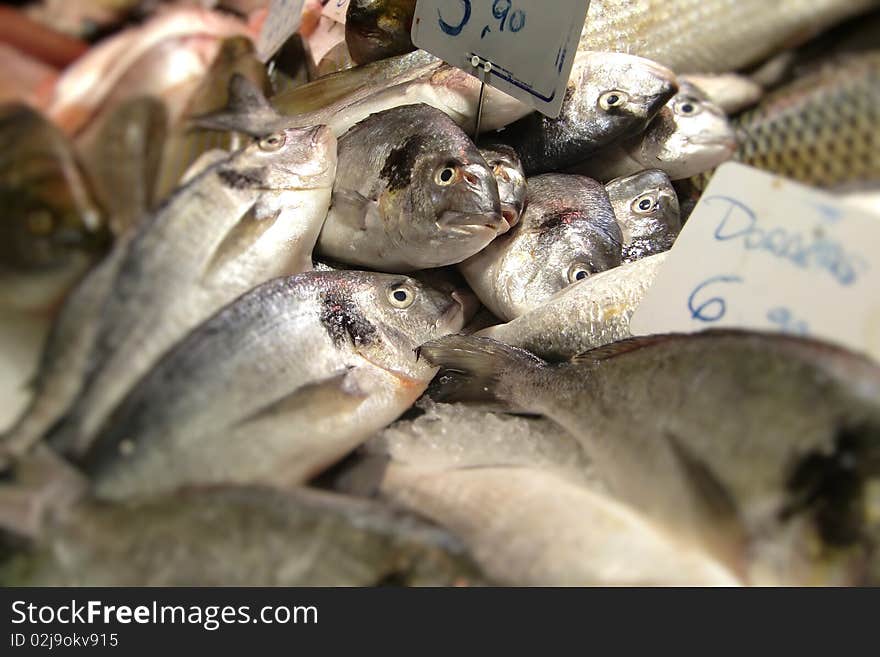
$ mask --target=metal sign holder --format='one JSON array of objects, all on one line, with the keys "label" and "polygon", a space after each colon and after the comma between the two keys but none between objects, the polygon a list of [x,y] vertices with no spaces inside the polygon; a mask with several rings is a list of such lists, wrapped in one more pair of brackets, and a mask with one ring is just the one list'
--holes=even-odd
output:
[{"label": "metal sign holder", "polygon": [[475,121],[474,140],[476,142],[479,136],[482,117],[485,90],[488,83],[488,76],[491,72],[493,67],[492,63],[479,57],[475,54],[470,57],[470,64],[477,72],[477,76],[480,80],[481,84]]}]

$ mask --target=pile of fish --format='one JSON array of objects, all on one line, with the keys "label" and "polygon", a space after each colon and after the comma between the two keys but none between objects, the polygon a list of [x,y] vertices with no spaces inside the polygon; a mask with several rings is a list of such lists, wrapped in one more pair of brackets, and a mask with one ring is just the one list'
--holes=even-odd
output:
[{"label": "pile of fish", "polygon": [[827,344],[785,335],[729,331],[631,338],[629,324],[716,166],[733,159],[839,193],[880,190],[880,13],[877,0],[592,0],[560,116],[551,120],[489,86],[476,135],[480,82],[410,43],[415,0],[349,0],[346,14],[333,2],[44,2],[7,13],[16,34],[0,34],[11,65],[0,81],[0,205],[0,312],[9,317],[43,318],[48,329],[26,405],[0,437],[0,581],[5,585],[840,585],[880,583],[880,364]]}]

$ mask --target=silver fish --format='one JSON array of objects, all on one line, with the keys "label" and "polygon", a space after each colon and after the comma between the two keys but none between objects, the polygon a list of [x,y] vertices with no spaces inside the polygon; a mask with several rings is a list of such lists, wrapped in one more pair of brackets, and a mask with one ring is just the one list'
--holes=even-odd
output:
[{"label": "silver fish", "polygon": [[579,47],[584,49],[624,52],[652,59],[677,71],[691,73],[706,72],[724,73],[757,63],[776,52],[806,40],[838,22],[877,6],[875,0],[749,0],[591,0]]},{"label": "silver fish", "polygon": [[588,159],[591,154],[620,139],[641,133],[677,90],[676,78],[672,71],[649,60],[621,53],[589,52],[580,56],[573,69],[560,115],[555,120],[534,112],[492,137],[514,147],[521,158],[525,173],[529,176],[568,169]]},{"label": "silver fish", "polygon": [[681,84],[679,93],[654,118],[643,134],[615,143],[574,168],[574,172],[588,175],[605,182],[614,178],[628,176],[646,169],[661,169],[673,180],[685,179],[714,168],[732,157],[738,146],[736,129],[719,107],[710,101],[705,93],[693,85]]},{"label": "silver fish", "polygon": [[130,387],[153,366],[160,355],[196,325],[244,291],[275,276],[312,269],[310,254],[329,204],[330,190],[335,171],[335,138],[325,126],[306,129],[294,128],[270,136],[214,164],[183,186],[141,225],[126,247],[110,293],[104,303],[83,389],[66,417],[52,437],[54,445],[66,452],[80,452]]},{"label": "silver fish", "polygon": [[442,112],[426,105],[401,107],[374,114],[357,125],[339,140],[339,167],[333,190],[332,205],[318,241],[316,253],[341,262],[385,271],[402,272],[444,266],[459,262],[479,251],[508,227],[502,216],[497,184],[493,172],[466,134]]},{"label": "silver fish", "polygon": [[[201,127],[236,131],[260,137],[276,130],[279,125],[313,125],[317,123],[329,125],[336,135],[340,136],[372,114],[404,105],[424,103],[445,113],[460,126],[473,131],[480,91],[480,80],[444,62],[426,52],[420,50],[323,77],[310,83],[275,95],[267,109],[244,96],[231,99],[228,109],[198,118],[194,123]],[[486,132],[499,129],[523,117],[531,111],[528,106],[489,85],[485,92],[481,131]]]},{"label": "silver fish", "polygon": [[623,342],[580,355],[570,362],[552,366],[524,351],[480,337],[450,336],[422,346],[422,357],[460,373],[459,394],[486,396],[488,392],[520,410],[546,415],[578,438],[610,492],[668,532],[701,546],[746,584],[871,584],[877,582],[880,534],[877,489],[880,469],[880,368],[871,361],[823,343],[776,334],[712,331],[697,335],[657,336]]},{"label": "silver fish", "polygon": [[621,261],[622,234],[604,186],[589,178],[563,174],[549,174],[528,179],[528,205],[521,222],[509,233],[497,239],[482,251],[461,264],[459,269],[482,302],[497,316],[508,321],[527,312],[569,285],[599,272],[618,266]]},{"label": "silver fish", "polygon": [[487,163],[493,170],[498,186],[503,218],[507,224],[511,228],[518,223],[524,209],[527,195],[527,185],[521,162],[514,149],[504,145],[489,145],[479,149]]},{"label": "silver fish", "polygon": [[662,171],[654,169],[645,171],[609,182],[606,188],[623,235],[622,263],[626,263],[670,250],[681,229],[680,213],[677,195],[668,176]]},{"label": "silver fish", "polygon": [[400,420],[368,443],[365,450],[373,457],[391,458],[381,471],[378,487],[380,494],[395,503],[436,521],[462,539],[483,570],[496,582],[513,585],[564,586],[568,585],[731,584],[737,581],[695,548],[669,539],[625,506],[608,495],[575,438],[545,419],[518,417],[475,410],[464,405],[422,404],[425,413],[414,420]]},{"label": "silver fish", "polygon": [[655,279],[667,257],[667,253],[661,253],[599,273],[566,288],[527,313],[505,324],[485,328],[476,334],[514,346],[524,348],[549,361],[566,360],[585,351],[631,337],[630,322],[632,316]]},{"label": "silver fish", "polygon": [[308,480],[405,412],[425,389],[436,370],[417,357],[416,348],[425,340],[460,330],[464,324],[464,309],[459,294],[443,292],[404,276],[351,271],[315,272],[275,279],[240,297],[186,337],[136,386],[104,424],[83,463],[99,496],[116,498],[171,490],[186,485],[217,483],[256,483],[289,486]]},{"label": "silver fish", "polygon": [[[55,520],[32,546],[0,564],[0,581],[5,586],[366,586],[392,582],[416,586],[480,585],[485,582],[457,540],[433,525],[377,502],[310,490],[283,491],[254,487],[227,487],[179,492],[150,499],[109,504],[87,500]],[[304,606],[305,619],[312,620],[312,613]]]}]

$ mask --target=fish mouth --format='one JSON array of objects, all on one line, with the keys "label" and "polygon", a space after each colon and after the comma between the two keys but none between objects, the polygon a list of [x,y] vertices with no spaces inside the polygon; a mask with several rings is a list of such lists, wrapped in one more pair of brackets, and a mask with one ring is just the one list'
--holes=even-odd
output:
[{"label": "fish mouth", "polygon": [[727,136],[700,136],[692,137],[687,140],[690,144],[701,146],[713,146],[723,148],[732,152],[738,148],[739,144],[735,137]]},{"label": "fish mouth", "polygon": [[520,212],[517,207],[509,204],[502,204],[501,214],[503,223],[507,225],[505,229],[502,225],[503,230],[499,231],[500,234],[508,232],[511,229],[518,224],[520,216]]},{"label": "fish mouth", "polygon": [[475,213],[451,211],[444,211],[438,219],[437,224],[441,229],[454,233],[471,235],[490,231],[496,235],[506,231],[510,227],[502,217],[501,211],[493,211],[485,213]]}]

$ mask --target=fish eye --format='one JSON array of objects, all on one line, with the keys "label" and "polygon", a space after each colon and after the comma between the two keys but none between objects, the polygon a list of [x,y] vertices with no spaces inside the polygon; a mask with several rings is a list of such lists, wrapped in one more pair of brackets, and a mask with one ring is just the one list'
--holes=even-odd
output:
[{"label": "fish eye", "polygon": [[406,284],[400,284],[389,287],[388,291],[388,300],[391,305],[396,308],[403,309],[409,308],[414,302],[416,297],[415,290],[410,286]]},{"label": "fish eye", "polygon": [[602,94],[599,98],[599,104],[602,109],[607,111],[612,109],[621,107],[627,103],[630,97],[625,92],[618,90],[611,90]]},{"label": "fish eye", "polygon": [[692,116],[698,114],[702,109],[702,105],[698,100],[691,98],[682,98],[674,104],[674,111],[678,114],[684,116]]},{"label": "fish eye", "polygon": [[640,196],[633,201],[630,208],[637,214],[648,214],[653,210],[657,202],[657,198],[655,194],[649,193]]},{"label": "fish eye", "polygon": [[281,149],[286,144],[286,136],[282,133],[275,133],[264,138],[259,141],[259,148],[266,152],[275,152]]},{"label": "fish eye", "polygon": [[455,182],[457,175],[457,168],[447,165],[436,170],[434,178],[437,185],[443,186],[447,186]]},{"label": "fish eye", "polygon": [[568,274],[568,279],[570,283],[575,283],[589,277],[592,273],[588,267],[581,263],[575,263],[570,268]]}]

